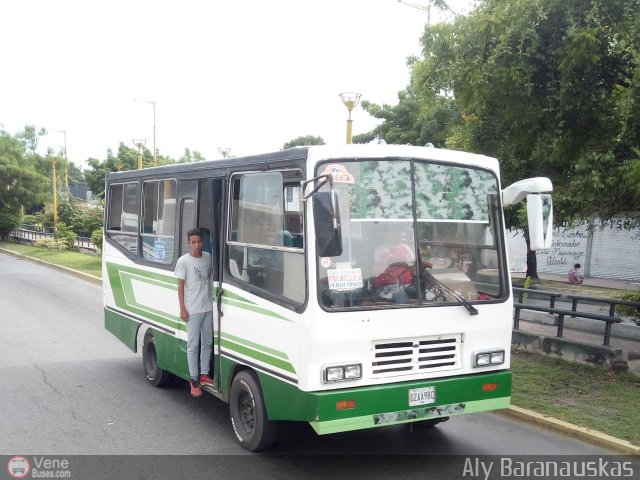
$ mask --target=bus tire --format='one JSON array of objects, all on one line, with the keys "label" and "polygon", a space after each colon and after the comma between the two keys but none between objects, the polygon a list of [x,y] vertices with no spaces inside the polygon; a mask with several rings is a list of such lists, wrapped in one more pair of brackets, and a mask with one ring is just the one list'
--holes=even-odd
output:
[{"label": "bus tire", "polygon": [[255,373],[247,370],[243,370],[235,376],[231,385],[229,402],[230,418],[235,434],[243,448],[252,451],[264,450],[272,445],[276,436],[276,424],[268,418],[259,382]]},{"label": "bus tire", "polygon": [[171,374],[167,371],[159,367],[157,361],[157,354],[155,338],[151,329],[149,329],[145,334],[143,342],[142,355],[144,369],[146,377],[149,383],[155,387],[163,387],[168,385],[171,380]]}]

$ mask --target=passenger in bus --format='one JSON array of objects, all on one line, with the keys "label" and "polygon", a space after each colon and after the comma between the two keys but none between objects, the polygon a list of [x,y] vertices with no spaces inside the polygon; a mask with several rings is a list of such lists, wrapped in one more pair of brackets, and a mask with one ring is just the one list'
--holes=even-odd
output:
[{"label": "passenger in bus", "polygon": [[407,286],[413,285],[414,269],[414,250],[406,243],[406,235],[399,226],[391,223],[384,226],[383,237],[385,241],[374,250],[374,271],[377,275],[374,281],[374,286],[377,290],[377,296],[381,299],[392,300],[396,303],[406,303],[408,299]]},{"label": "passenger in bus", "polygon": [[[202,395],[201,385],[215,385],[209,375],[209,368],[212,351],[213,336],[212,289],[212,259],[209,253],[203,252],[204,240],[204,233],[198,229],[192,229],[187,232],[188,241],[191,252],[184,255],[178,259],[174,273],[178,280],[178,295],[180,310],[180,318],[187,323],[187,358],[189,370],[191,395],[198,398]],[[200,360],[200,369],[198,369],[198,356]],[[198,353],[198,344],[201,348]]]}]

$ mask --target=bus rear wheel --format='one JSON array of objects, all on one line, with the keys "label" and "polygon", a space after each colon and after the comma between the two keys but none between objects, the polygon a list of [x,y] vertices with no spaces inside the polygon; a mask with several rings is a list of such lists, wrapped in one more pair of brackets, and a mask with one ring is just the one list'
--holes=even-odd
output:
[{"label": "bus rear wheel", "polygon": [[143,365],[148,382],[155,387],[163,387],[169,384],[171,380],[171,374],[158,366],[156,344],[152,329],[150,329],[145,333],[142,351]]},{"label": "bus rear wheel", "polygon": [[237,374],[233,380],[230,391],[230,418],[235,433],[241,445],[246,449],[252,451],[264,450],[272,445],[276,436],[276,424],[268,418],[259,382],[255,373],[245,370]]}]

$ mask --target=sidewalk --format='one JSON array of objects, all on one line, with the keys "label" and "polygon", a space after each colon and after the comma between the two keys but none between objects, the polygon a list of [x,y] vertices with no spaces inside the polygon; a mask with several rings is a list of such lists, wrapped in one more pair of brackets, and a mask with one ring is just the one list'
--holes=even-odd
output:
[{"label": "sidewalk", "polygon": [[[568,283],[567,276],[563,275],[544,273],[540,273],[539,276],[540,280],[548,280],[563,283],[565,283],[568,290],[592,286],[592,287],[605,288],[620,290],[640,291],[640,282],[637,282],[629,280],[619,280],[587,277],[583,279],[583,284],[579,286],[571,285]],[[524,272],[512,272],[511,275],[515,283],[522,283],[520,282],[515,282],[516,279],[521,279],[523,283],[526,276]]]}]

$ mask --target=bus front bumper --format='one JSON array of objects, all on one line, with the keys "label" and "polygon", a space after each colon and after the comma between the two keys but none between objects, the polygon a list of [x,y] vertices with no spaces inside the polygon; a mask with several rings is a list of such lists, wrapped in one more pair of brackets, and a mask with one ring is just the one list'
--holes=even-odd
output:
[{"label": "bus front bumper", "polygon": [[[325,392],[313,392],[307,400],[314,406],[315,418],[308,422],[318,434],[326,434],[448,417],[456,415],[508,408],[510,404],[511,386],[511,371],[500,371],[479,374],[428,380],[398,383],[376,386],[337,390]],[[429,392],[428,403],[418,404],[421,392]]]}]

